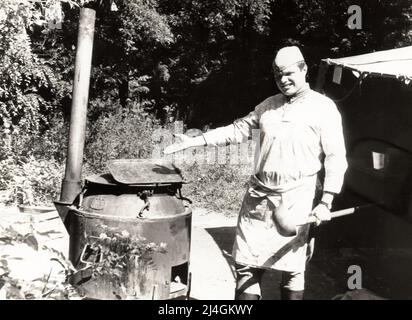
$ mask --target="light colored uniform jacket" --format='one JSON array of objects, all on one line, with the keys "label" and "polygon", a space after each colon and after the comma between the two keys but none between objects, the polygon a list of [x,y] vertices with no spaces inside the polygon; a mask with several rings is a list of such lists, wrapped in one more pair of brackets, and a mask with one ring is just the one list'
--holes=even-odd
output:
[{"label": "light colored uniform jacket", "polygon": [[274,217],[275,210],[282,210],[296,219],[297,222],[305,220],[311,213],[316,184],[316,175],[324,165],[325,175],[323,190],[335,193],[340,193],[347,165],[345,146],[340,113],[332,100],[312,90],[307,86],[301,93],[290,99],[281,94],[271,96],[255,107],[254,111],[230,125],[205,132],[204,137],[208,145],[221,145],[244,142],[252,137],[252,130],[260,129],[260,148],[255,165],[255,174],[251,176],[249,187],[244,198],[238,221],[236,239],[233,249],[234,259],[239,263],[252,266],[289,271],[304,271],[307,260],[307,243],[309,226],[301,227],[297,236],[283,236]]}]

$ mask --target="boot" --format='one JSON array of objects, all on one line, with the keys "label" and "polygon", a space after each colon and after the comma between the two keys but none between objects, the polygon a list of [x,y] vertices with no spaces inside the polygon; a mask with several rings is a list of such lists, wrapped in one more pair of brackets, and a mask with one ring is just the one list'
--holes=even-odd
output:
[{"label": "boot", "polygon": [[251,294],[243,292],[236,291],[235,294],[235,300],[260,300],[260,296],[255,294]]},{"label": "boot", "polygon": [[283,288],[281,290],[281,300],[303,300],[304,293],[303,289],[302,291],[293,291]]}]

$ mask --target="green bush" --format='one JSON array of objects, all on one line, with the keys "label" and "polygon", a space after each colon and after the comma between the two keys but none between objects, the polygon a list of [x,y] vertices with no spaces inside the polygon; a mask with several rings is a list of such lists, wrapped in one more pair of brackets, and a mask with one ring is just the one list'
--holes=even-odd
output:
[{"label": "green bush", "polygon": [[[196,148],[184,153],[184,161],[177,162],[177,166],[181,168],[184,180],[190,182],[184,185],[183,191],[185,195],[193,200],[194,206],[203,207],[209,210],[225,213],[229,215],[239,211],[251,172],[252,166],[253,144],[250,142],[242,146],[247,148],[242,155],[239,148],[231,148],[230,146],[215,148],[216,147]],[[219,153],[219,159],[216,158]]]},{"label": "green bush", "polygon": [[137,104],[128,108],[123,108],[119,107],[109,114],[103,114],[93,123],[88,124],[89,129],[86,137],[85,162],[93,173],[100,173],[106,171],[106,164],[108,160],[115,159],[125,159],[150,158],[154,147],[154,143],[152,139],[153,132],[158,125],[158,121]]},{"label": "green bush", "polygon": [[242,174],[243,169],[242,165],[226,164],[199,164],[196,162],[190,165],[182,165],[181,167],[184,178],[190,183],[185,184],[182,191],[184,195],[192,200],[194,207],[203,207],[209,210],[220,212],[229,215],[239,211],[246,188],[248,179],[246,175]]},{"label": "green bush", "polygon": [[8,198],[5,203],[36,205],[50,205],[58,196],[63,175],[63,167],[53,159],[37,159],[30,155],[24,162],[20,161],[15,162],[12,158],[0,161],[0,185],[2,189],[6,189],[10,191]]},{"label": "green bush", "polygon": [[4,130],[1,136],[0,157],[0,190],[7,190],[7,197],[3,201],[10,204],[50,205],[57,197],[60,191],[60,187],[63,176],[65,156],[68,132],[68,126],[64,124],[63,120],[56,118],[52,119],[50,128],[36,134],[30,134],[20,131],[16,127],[9,130]]}]

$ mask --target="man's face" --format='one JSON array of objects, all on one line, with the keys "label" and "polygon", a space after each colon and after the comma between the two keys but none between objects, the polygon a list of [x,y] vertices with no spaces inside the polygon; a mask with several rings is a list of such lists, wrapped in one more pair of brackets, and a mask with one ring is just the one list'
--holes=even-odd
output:
[{"label": "man's face", "polygon": [[292,65],[282,69],[280,69],[277,67],[274,68],[274,75],[276,84],[282,93],[287,96],[293,96],[298,92],[305,86],[306,82],[306,78],[307,68],[306,66],[301,70],[298,65],[298,62]]}]

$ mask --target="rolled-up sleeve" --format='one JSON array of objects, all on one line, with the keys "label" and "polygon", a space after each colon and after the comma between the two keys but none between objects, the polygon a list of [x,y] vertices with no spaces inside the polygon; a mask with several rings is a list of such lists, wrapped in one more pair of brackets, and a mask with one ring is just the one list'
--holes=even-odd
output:
[{"label": "rolled-up sleeve", "polygon": [[236,120],[231,124],[227,126],[217,128],[204,133],[204,137],[207,145],[213,146],[217,146],[230,144],[235,143],[241,143],[247,141],[252,135],[252,130],[258,128],[259,124],[259,113],[260,106],[257,106],[254,111],[250,112],[247,116]]},{"label": "rolled-up sleeve", "polygon": [[341,116],[335,104],[331,100],[325,112],[322,116],[321,125],[321,143],[323,151],[325,155],[324,163],[325,173],[324,185],[323,187],[324,191],[328,191],[334,193],[339,193],[342,187],[345,173],[347,168],[346,151],[342,125],[342,121]]}]

